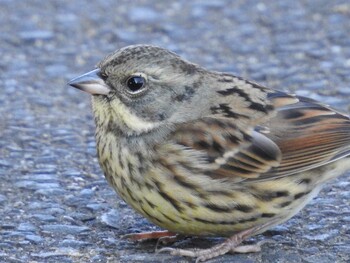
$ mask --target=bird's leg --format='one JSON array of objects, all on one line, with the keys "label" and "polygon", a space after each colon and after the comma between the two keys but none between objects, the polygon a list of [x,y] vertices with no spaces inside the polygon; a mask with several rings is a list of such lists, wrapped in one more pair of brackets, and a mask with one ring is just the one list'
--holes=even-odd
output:
[{"label": "bird's leg", "polygon": [[122,236],[122,237],[120,238],[125,239],[132,241],[143,241],[156,239],[160,240],[169,238],[169,241],[171,238],[175,238],[177,235],[176,233],[172,232],[165,230],[167,231],[156,231],[137,233],[127,234]]},{"label": "bird's leg", "polygon": [[241,245],[234,248],[229,251],[229,253],[253,253],[260,252],[261,250],[261,246],[267,243],[271,243],[275,241],[272,240],[263,240],[255,244],[247,245]]},{"label": "bird's leg", "polygon": [[156,245],[156,251],[159,244],[165,245],[169,244],[174,243],[185,238],[186,238],[186,236],[178,234],[174,234],[173,236],[164,236],[159,238]]},{"label": "bird's leg", "polygon": [[159,253],[168,252],[172,255],[177,256],[184,256],[196,258],[196,263],[199,262],[205,261],[218,256],[223,255],[229,252],[244,253],[256,252],[260,251],[260,245],[264,242],[260,242],[255,245],[249,245],[239,246],[244,240],[258,233],[263,229],[264,229],[272,224],[270,223],[259,226],[253,227],[235,234],[223,242],[208,249],[179,249],[167,247],[161,249],[157,251]]}]

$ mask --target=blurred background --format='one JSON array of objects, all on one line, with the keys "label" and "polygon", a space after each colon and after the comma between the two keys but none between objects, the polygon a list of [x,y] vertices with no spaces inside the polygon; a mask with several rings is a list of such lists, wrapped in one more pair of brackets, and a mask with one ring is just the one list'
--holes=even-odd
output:
[{"label": "blurred background", "polygon": [[[167,48],[192,61],[210,69],[230,72],[276,89],[288,91],[320,100],[344,112],[350,112],[350,3],[346,0],[282,0],[270,1],[266,0],[168,1],[124,0],[70,1],[64,0],[38,1],[0,0],[0,262],[192,262],[187,259],[154,254],[155,242],[135,244],[120,239],[121,234],[157,229],[134,212],[119,198],[107,184],[98,165],[95,152],[94,131],[89,95],[67,86],[67,81],[93,68],[108,53],[127,45],[142,43],[158,45]],[[261,253],[245,255],[225,255],[210,262],[350,262],[350,182],[348,174],[329,184],[313,202],[291,220],[251,240],[270,239],[275,242],[264,245]],[[177,247],[209,247],[219,240],[194,238],[178,242]]]}]

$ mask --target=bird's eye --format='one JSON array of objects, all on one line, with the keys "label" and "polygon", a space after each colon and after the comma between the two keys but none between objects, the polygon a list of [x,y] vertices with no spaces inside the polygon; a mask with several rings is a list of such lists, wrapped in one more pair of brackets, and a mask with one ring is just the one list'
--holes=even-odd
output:
[{"label": "bird's eye", "polygon": [[140,92],[144,86],[145,86],[146,82],[145,78],[141,76],[131,76],[127,81],[127,86],[130,92],[134,94]]}]

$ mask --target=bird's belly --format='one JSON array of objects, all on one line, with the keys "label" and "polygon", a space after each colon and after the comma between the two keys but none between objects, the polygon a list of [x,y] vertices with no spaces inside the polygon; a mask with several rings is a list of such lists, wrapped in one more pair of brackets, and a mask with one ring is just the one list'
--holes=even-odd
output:
[{"label": "bird's belly", "polygon": [[271,222],[262,232],[275,225],[282,223],[298,212],[318,193],[319,189],[310,185],[300,186],[301,179],[293,180],[289,178],[283,178],[256,184],[252,184],[237,186],[230,193],[224,192],[208,193],[199,197],[193,190],[174,185],[169,181],[160,180],[156,175],[145,177],[154,179],[137,184],[131,180],[129,174],[120,174],[115,177],[115,188],[121,197],[136,210],[155,224],[170,231],[182,234],[204,236],[229,236],[236,232]]},{"label": "bird's belly", "polygon": [[[107,158],[100,158],[100,164],[105,173],[107,179],[123,200],[144,216],[157,225],[173,232],[190,235],[205,235],[228,236],[236,232],[271,222],[261,232],[290,218],[304,207],[318,192],[320,188],[320,182],[315,181],[315,178],[321,178],[316,168],[315,171],[306,173],[263,181],[232,183],[212,179],[196,174],[193,181],[182,182],[176,181],[172,174],[155,169],[149,169],[145,172],[140,168],[141,162],[135,156],[124,153],[122,154],[113,154]],[[119,152],[115,150],[111,152]]]}]

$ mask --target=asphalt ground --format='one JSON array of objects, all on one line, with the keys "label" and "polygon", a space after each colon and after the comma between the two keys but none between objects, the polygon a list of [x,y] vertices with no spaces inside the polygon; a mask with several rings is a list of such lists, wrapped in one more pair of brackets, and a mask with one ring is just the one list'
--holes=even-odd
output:
[{"label": "asphalt ground", "polygon": [[[188,259],[154,253],[155,242],[134,243],[119,239],[124,234],[157,229],[127,206],[107,184],[98,165],[95,152],[94,129],[89,96],[66,85],[68,80],[93,68],[96,63],[109,52],[129,44],[146,43],[162,46],[210,69],[231,72],[275,89],[284,90],[317,99],[345,112],[350,112],[350,1],[301,0],[257,1],[250,0],[226,1],[126,1],[70,1],[66,0],[44,1],[0,0],[0,254],[0,262],[192,262]],[[265,239],[273,241],[264,245],[262,252],[244,255],[225,255],[209,262],[239,262],[243,263],[262,262],[350,262],[350,173],[324,186],[322,192],[300,213],[284,224],[249,240],[253,242]],[[222,239],[189,238],[174,245],[178,247],[209,247]]]}]

